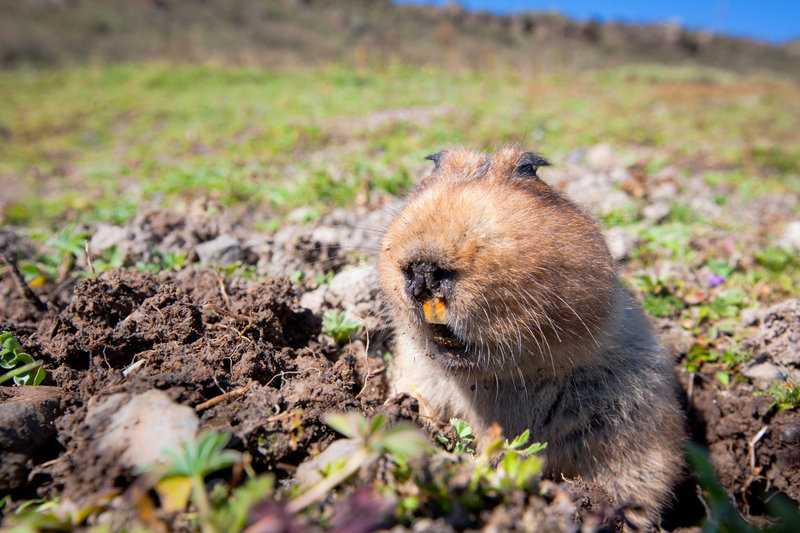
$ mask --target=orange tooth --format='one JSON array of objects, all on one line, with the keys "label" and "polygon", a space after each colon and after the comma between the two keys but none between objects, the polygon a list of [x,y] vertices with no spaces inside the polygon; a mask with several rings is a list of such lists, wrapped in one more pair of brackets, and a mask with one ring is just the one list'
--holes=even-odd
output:
[{"label": "orange tooth", "polygon": [[437,297],[433,297],[424,301],[422,306],[426,322],[434,324],[446,324],[447,310],[444,301]]}]

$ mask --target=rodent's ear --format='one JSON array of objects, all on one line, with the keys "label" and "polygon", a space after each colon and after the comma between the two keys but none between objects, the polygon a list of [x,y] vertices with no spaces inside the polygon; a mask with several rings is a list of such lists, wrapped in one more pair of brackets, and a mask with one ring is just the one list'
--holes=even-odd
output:
[{"label": "rodent's ear", "polygon": [[441,151],[433,154],[431,154],[425,157],[426,160],[429,160],[434,162],[434,173],[437,169],[438,170],[441,158],[445,151]]},{"label": "rodent's ear", "polygon": [[538,154],[530,152],[526,152],[520,159],[515,172],[518,177],[531,177],[538,178],[537,173],[538,168],[551,165],[548,161]]}]

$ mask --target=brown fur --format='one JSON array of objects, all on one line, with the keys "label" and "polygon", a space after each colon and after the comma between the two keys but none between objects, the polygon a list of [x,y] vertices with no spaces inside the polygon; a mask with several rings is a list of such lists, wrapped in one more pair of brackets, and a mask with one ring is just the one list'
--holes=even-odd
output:
[{"label": "brown fur", "polygon": [[[440,153],[435,171],[422,181],[384,235],[378,264],[381,282],[397,332],[394,385],[398,391],[415,395],[428,415],[444,419],[460,416],[471,424],[480,440],[496,422],[510,438],[530,428],[533,441],[547,442],[546,469],[552,476],[578,477],[604,485],[620,504],[638,509],[639,524],[656,520],[682,467],[683,420],[676,402],[674,374],[641,308],[620,285],[604,240],[592,218],[536,177],[530,163],[544,163],[530,154],[508,146],[489,156],[460,148]],[[442,327],[425,322],[420,299],[433,295],[445,301],[448,342],[442,342]],[[424,274],[435,271],[436,281]]]}]

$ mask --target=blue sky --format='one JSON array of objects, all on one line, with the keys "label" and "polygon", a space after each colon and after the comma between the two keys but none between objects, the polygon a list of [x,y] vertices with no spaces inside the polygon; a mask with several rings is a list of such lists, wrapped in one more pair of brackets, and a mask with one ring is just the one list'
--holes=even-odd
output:
[{"label": "blue sky", "polygon": [[[602,21],[614,21],[644,23],[661,22],[679,22],[687,28],[705,30],[737,36],[747,37],[779,44],[788,40],[800,38],[800,0],[674,0],[670,1],[574,0],[555,1],[517,0],[461,0],[457,2],[468,9],[501,13],[512,13],[528,11],[556,11],[578,20],[596,19]],[[399,3],[421,3],[443,5],[449,0],[394,0]]]}]

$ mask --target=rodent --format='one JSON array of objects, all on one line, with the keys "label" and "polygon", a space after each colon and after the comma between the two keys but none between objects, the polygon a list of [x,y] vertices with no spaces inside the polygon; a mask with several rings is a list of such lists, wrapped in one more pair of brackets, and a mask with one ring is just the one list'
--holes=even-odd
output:
[{"label": "rodent", "polygon": [[593,218],[537,177],[537,169],[548,164],[540,155],[508,146],[487,154],[456,147],[428,157],[434,162],[433,171],[416,186],[382,238],[378,266],[380,283],[396,333],[393,383],[396,390],[418,397],[423,414],[445,421],[454,416],[469,421],[479,442],[496,423],[510,439],[529,429],[532,441],[547,442],[544,470],[558,480],[562,476],[596,482],[630,512],[625,515],[632,526],[655,524],[683,470],[684,421],[677,397],[677,382],[670,363],[639,303],[621,285],[603,237]]}]

